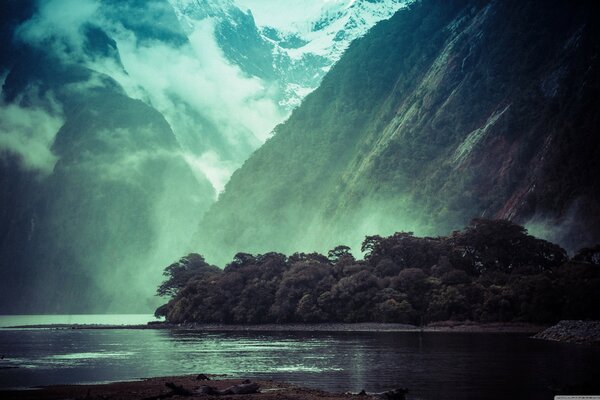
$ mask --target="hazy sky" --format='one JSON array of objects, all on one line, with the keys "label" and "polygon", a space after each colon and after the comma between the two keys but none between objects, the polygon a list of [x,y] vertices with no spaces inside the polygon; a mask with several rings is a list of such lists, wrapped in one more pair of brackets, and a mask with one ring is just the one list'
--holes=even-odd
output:
[{"label": "hazy sky", "polygon": [[242,9],[250,9],[258,25],[263,26],[271,26],[283,29],[289,29],[291,24],[300,24],[307,21],[313,21],[320,13],[322,7],[344,7],[354,3],[355,0],[288,0],[284,1],[268,0],[234,0],[237,5]]}]

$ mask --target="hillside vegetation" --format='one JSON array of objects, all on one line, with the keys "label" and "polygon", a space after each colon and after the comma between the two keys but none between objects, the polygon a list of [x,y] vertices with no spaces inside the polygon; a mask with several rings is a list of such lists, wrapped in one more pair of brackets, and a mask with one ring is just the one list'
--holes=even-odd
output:
[{"label": "hillside vegetation", "polygon": [[347,246],[337,246],[325,255],[314,253],[296,253],[290,256],[274,252],[258,255],[239,253],[223,270],[208,264],[199,254],[190,254],[165,269],[167,280],[158,288],[158,294],[171,297],[170,301],[156,310],[157,316],[165,316],[168,322],[233,323],[344,322],[394,322],[418,324],[447,320],[552,322],[562,319],[600,318],[600,246],[584,249],[571,259],[561,247],[529,235],[523,227],[505,220],[489,220],[477,219],[464,229],[442,237],[416,237],[412,233],[400,232],[388,237],[372,236],[365,238],[361,249],[365,254],[362,260],[355,259]]},{"label": "hillside vegetation", "polygon": [[212,262],[224,264],[238,251],[261,253],[274,250],[286,253],[316,249],[323,252],[341,242],[358,247],[362,238],[373,233],[390,234],[399,229],[433,237],[460,228],[476,217],[510,219],[571,251],[600,241],[600,189],[597,177],[600,173],[600,99],[600,16],[593,2],[512,0],[500,1],[459,0],[455,1],[422,0],[372,28],[366,36],[354,42],[316,90],[251,158],[234,174],[224,192],[202,221],[194,244]]}]

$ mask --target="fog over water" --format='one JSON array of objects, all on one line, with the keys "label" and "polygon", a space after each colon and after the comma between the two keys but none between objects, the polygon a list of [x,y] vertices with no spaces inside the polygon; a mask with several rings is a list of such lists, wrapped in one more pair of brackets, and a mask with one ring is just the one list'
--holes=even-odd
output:
[{"label": "fog over water", "polygon": [[29,325],[87,325],[144,325],[151,321],[158,321],[153,315],[147,314],[103,314],[91,315],[87,314],[69,315],[44,314],[42,315],[0,315],[0,328]]}]

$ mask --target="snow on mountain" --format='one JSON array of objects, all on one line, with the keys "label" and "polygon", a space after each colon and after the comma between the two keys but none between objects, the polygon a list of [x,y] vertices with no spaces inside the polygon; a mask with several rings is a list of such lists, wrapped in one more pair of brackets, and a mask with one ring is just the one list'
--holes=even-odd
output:
[{"label": "snow on mountain", "polygon": [[232,0],[219,0],[215,1],[207,0],[169,0],[184,30],[189,34],[193,32],[198,22],[208,18],[217,18],[226,19],[235,23],[241,12],[235,5]]},{"label": "snow on mountain", "polygon": [[340,57],[351,41],[363,35],[378,21],[389,18],[400,8],[407,4],[409,0],[290,0],[277,2],[264,0],[180,0],[169,0],[186,32],[190,35],[202,20],[212,19],[215,25],[215,36],[226,57],[246,73],[274,83],[280,88],[276,99],[282,109],[289,111],[299,105],[303,98],[318,86],[323,76]]},{"label": "snow on mountain", "polygon": [[[304,97],[318,86],[323,76],[340,57],[353,40],[364,35],[373,25],[382,20],[390,18],[399,8],[406,5],[406,0],[340,0],[323,2],[318,12],[307,19],[296,21],[284,28],[279,29],[279,34],[282,40],[275,42],[274,50],[275,58],[281,60],[281,68],[287,67],[287,74],[282,74],[282,78],[286,81],[286,97],[279,103],[288,109],[296,107]],[[263,27],[263,32],[270,32],[270,27]],[[293,40],[297,45],[289,45]],[[291,75],[292,79],[284,79]]]},{"label": "snow on mountain", "polygon": [[364,0],[341,0],[335,2],[331,1],[324,4],[317,15],[313,19],[296,22],[289,27],[287,34],[296,34],[302,39],[306,41],[306,45],[293,49],[286,49],[290,57],[298,59],[307,53],[320,55],[332,59],[338,59],[352,40],[363,35],[375,24],[381,20],[389,18],[404,4],[405,0],[392,0],[375,2]]}]

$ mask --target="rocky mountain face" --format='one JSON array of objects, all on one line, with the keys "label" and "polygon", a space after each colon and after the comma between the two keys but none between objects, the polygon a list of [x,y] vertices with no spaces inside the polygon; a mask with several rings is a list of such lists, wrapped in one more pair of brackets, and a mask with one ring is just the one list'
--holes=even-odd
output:
[{"label": "rocky mountain face", "polygon": [[445,234],[466,225],[472,217],[507,218],[526,225],[532,233],[553,240],[572,250],[600,241],[600,190],[597,177],[600,172],[600,123],[598,119],[600,79],[600,16],[592,2],[551,1],[542,5],[535,1],[447,1],[425,0],[412,4],[353,43],[319,86],[260,149],[234,174],[220,198],[203,219],[195,242],[197,250],[210,262],[225,263],[237,252],[296,251],[327,250],[339,244],[350,244],[356,251],[365,234],[386,234],[403,230],[423,235]]},{"label": "rocky mountain face", "polygon": [[[3,5],[0,28],[0,74],[3,95],[0,104],[0,241],[0,312],[131,312],[153,310],[159,300],[153,296],[163,268],[187,249],[191,238],[205,212],[232,173],[261,143],[307,92],[315,88],[324,74],[353,38],[363,34],[378,19],[389,17],[400,4],[393,0],[382,1],[376,9],[342,6],[338,12],[322,28],[309,29],[313,37],[297,41],[279,30],[257,26],[251,12],[242,10],[231,1],[139,0],[118,1],[8,0]],[[346,30],[329,52],[314,56],[301,48],[320,38],[319,29],[329,35]],[[349,15],[362,19],[350,30]],[[293,49],[301,54],[293,60],[285,51]]]}]

